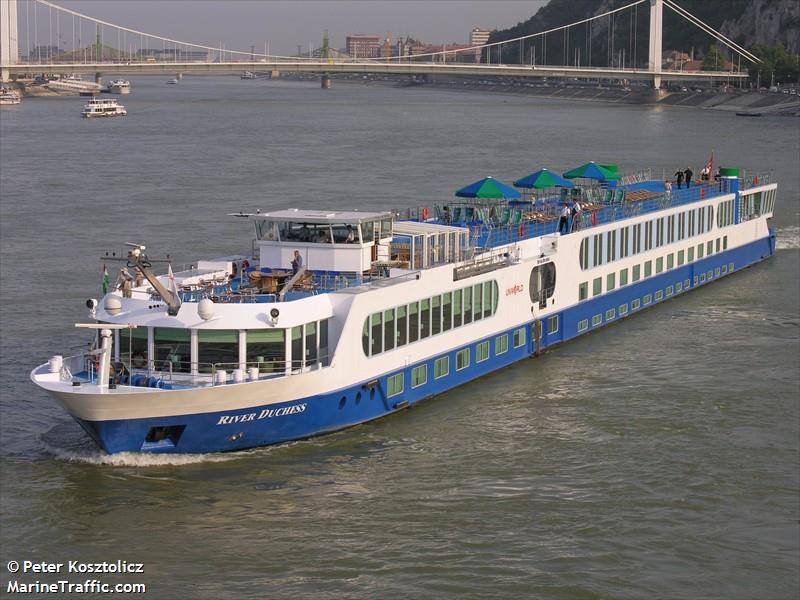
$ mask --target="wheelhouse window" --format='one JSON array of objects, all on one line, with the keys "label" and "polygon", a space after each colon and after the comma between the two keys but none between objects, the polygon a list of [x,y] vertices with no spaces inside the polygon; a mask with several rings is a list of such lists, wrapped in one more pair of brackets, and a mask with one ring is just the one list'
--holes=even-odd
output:
[{"label": "wheelhouse window", "polygon": [[156,370],[170,370],[178,372],[189,372],[191,368],[191,333],[189,329],[177,328],[154,328],[154,359]]},{"label": "wheelhouse window", "polygon": [[202,372],[211,372],[211,365],[216,365],[220,369],[229,369],[238,368],[239,356],[238,330],[198,330],[198,369]]},{"label": "wheelhouse window", "polygon": [[284,329],[267,329],[263,330],[247,330],[246,335],[246,361],[248,366],[255,366],[265,373],[276,373],[285,371],[285,339],[286,333]]},{"label": "wheelhouse window", "polygon": [[133,368],[147,368],[147,362],[148,332],[147,327],[137,327],[130,329],[120,329],[119,334],[120,345],[119,350],[120,361]]}]

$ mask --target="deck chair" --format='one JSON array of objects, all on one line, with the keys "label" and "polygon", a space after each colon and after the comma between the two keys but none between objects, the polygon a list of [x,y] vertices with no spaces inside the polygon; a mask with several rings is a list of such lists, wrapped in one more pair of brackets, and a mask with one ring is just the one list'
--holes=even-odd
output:
[{"label": "deck chair", "polygon": [[461,218],[461,207],[456,207],[453,209],[452,216],[452,223],[456,223],[460,222]]},{"label": "deck chair", "polygon": [[501,212],[499,222],[500,226],[504,226],[508,224],[511,215],[511,211],[509,207],[504,207]]}]

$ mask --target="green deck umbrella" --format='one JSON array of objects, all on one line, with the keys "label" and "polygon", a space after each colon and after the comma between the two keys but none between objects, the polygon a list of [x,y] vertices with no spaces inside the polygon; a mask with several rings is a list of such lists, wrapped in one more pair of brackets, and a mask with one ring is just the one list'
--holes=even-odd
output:
[{"label": "green deck umbrella", "polygon": [[563,176],[569,179],[581,178],[586,179],[592,179],[602,181],[607,181],[616,180],[620,178],[618,174],[592,161],[564,173]]},{"label": "green deck umbrella", "polygon": [[505,184],[489,176],[482,179],[457,190],[455,194],[458,197],[486,199],[507,199],[512,198],[516,199],[521,197],[520,192]]},{"label": "green deck umbrella", "polygon": [[546,169],[542,169],[513,182],[513,186],[521,188],[544,189],[559,187],[565,187],[569,188],[574,187],[574,183],[565,179],[559,175]]}]

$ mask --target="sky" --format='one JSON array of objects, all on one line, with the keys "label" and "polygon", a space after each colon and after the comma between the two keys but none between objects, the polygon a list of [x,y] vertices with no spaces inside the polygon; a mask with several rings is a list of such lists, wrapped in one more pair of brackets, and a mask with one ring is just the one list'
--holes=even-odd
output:
[{"label": "sky", "polygon": [[[467,43],[470,30],[475,27],[491,29],[509,27],[528,19],[545,4],[546,0],[290,0],[53,0],[59,5],[112,23],[178,40],[217,47],[222,43],[229,49],[249,51],[251,45],[263,52],[265,42],[269,41],[271,53],[295,53],[298,45],[320,47],[324,28],[329,30],[331,47],[340,48],[345,47],[345,37],[352,32],[385,36],[389,32],[393,38],[410,36],[428,43]],[[24,7],[19,6],[21,20],[24,16]],[[40,17],[46,9],[39,7]],[[28,0],[19,0],[23,6]]]}]

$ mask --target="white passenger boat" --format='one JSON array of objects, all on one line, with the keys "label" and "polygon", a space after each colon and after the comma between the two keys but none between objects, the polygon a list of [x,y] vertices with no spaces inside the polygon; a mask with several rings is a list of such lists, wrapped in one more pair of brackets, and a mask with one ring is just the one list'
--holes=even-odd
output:
[{"label": "white passenger boat", "polygon": [[101,85],[97,83],[82,80],[81,76],[75,75],[69,75],[56,79],[49,80],[45,85],[50,89],[62,93],[91,94],[100,93],[101,89]]},{"label": "white passenger boat", "polygon": [[240,77],[240,79],[247,80],[251,80],[258,79],[257,75],[254,73],[249,71],[245,71]]},{"label": "white passenger boat", "polygon": [[85,105],[82,112],[82,116],[89,118],[102,117],[106,117],[127,116],[127,111],[123,105],[119,104],[117,100],[112,98],[93,98]]},{"label": "white passenger boat", "polygon": [[125,80],[113,80],[108,83],[106,88],[109,93],[111,93],[123,95],[130,94],[131,89],[131,85],[129,81]]},{"label": "white passenger boat", "polygon": [[[121,286],[97,300],[88,300],[90,327],[96,331],[94,351],[69,357],[55,356],[31,372],[31,380],[58,400],[100,447],[111,453],[125,451],[191,453],[234,450],[315,436],[382,417],[469,381],[732,274],[773,255],[776,239],[768,223],[773,214],[777,186],[764,176],[741,176],[737,169],[720,169],[720,179],[666,191],[663,181],[639,175],[539,196],[533,201],[477,201],[392,212],[351,212],[292,209],[231,215],[255,227],[254,255],[202,260],[186,271],[154,275],[144,246],[131,245],[127,266],[139,274],[140,286],[124,273]],[[557,216],[563,202],[576,199],[584,206],[579,218]]]},{"label": "white passenger boat", "polygon": [[165,82],[168,84],[175,85],[179,83],[179,81],[177,78],[173,78]]},{"label": "white passenger boat", "polygon": [[15,90],[8,88],[2,87],[0,90],[0,105],[16,105],[21,103],[21,97]]}]

